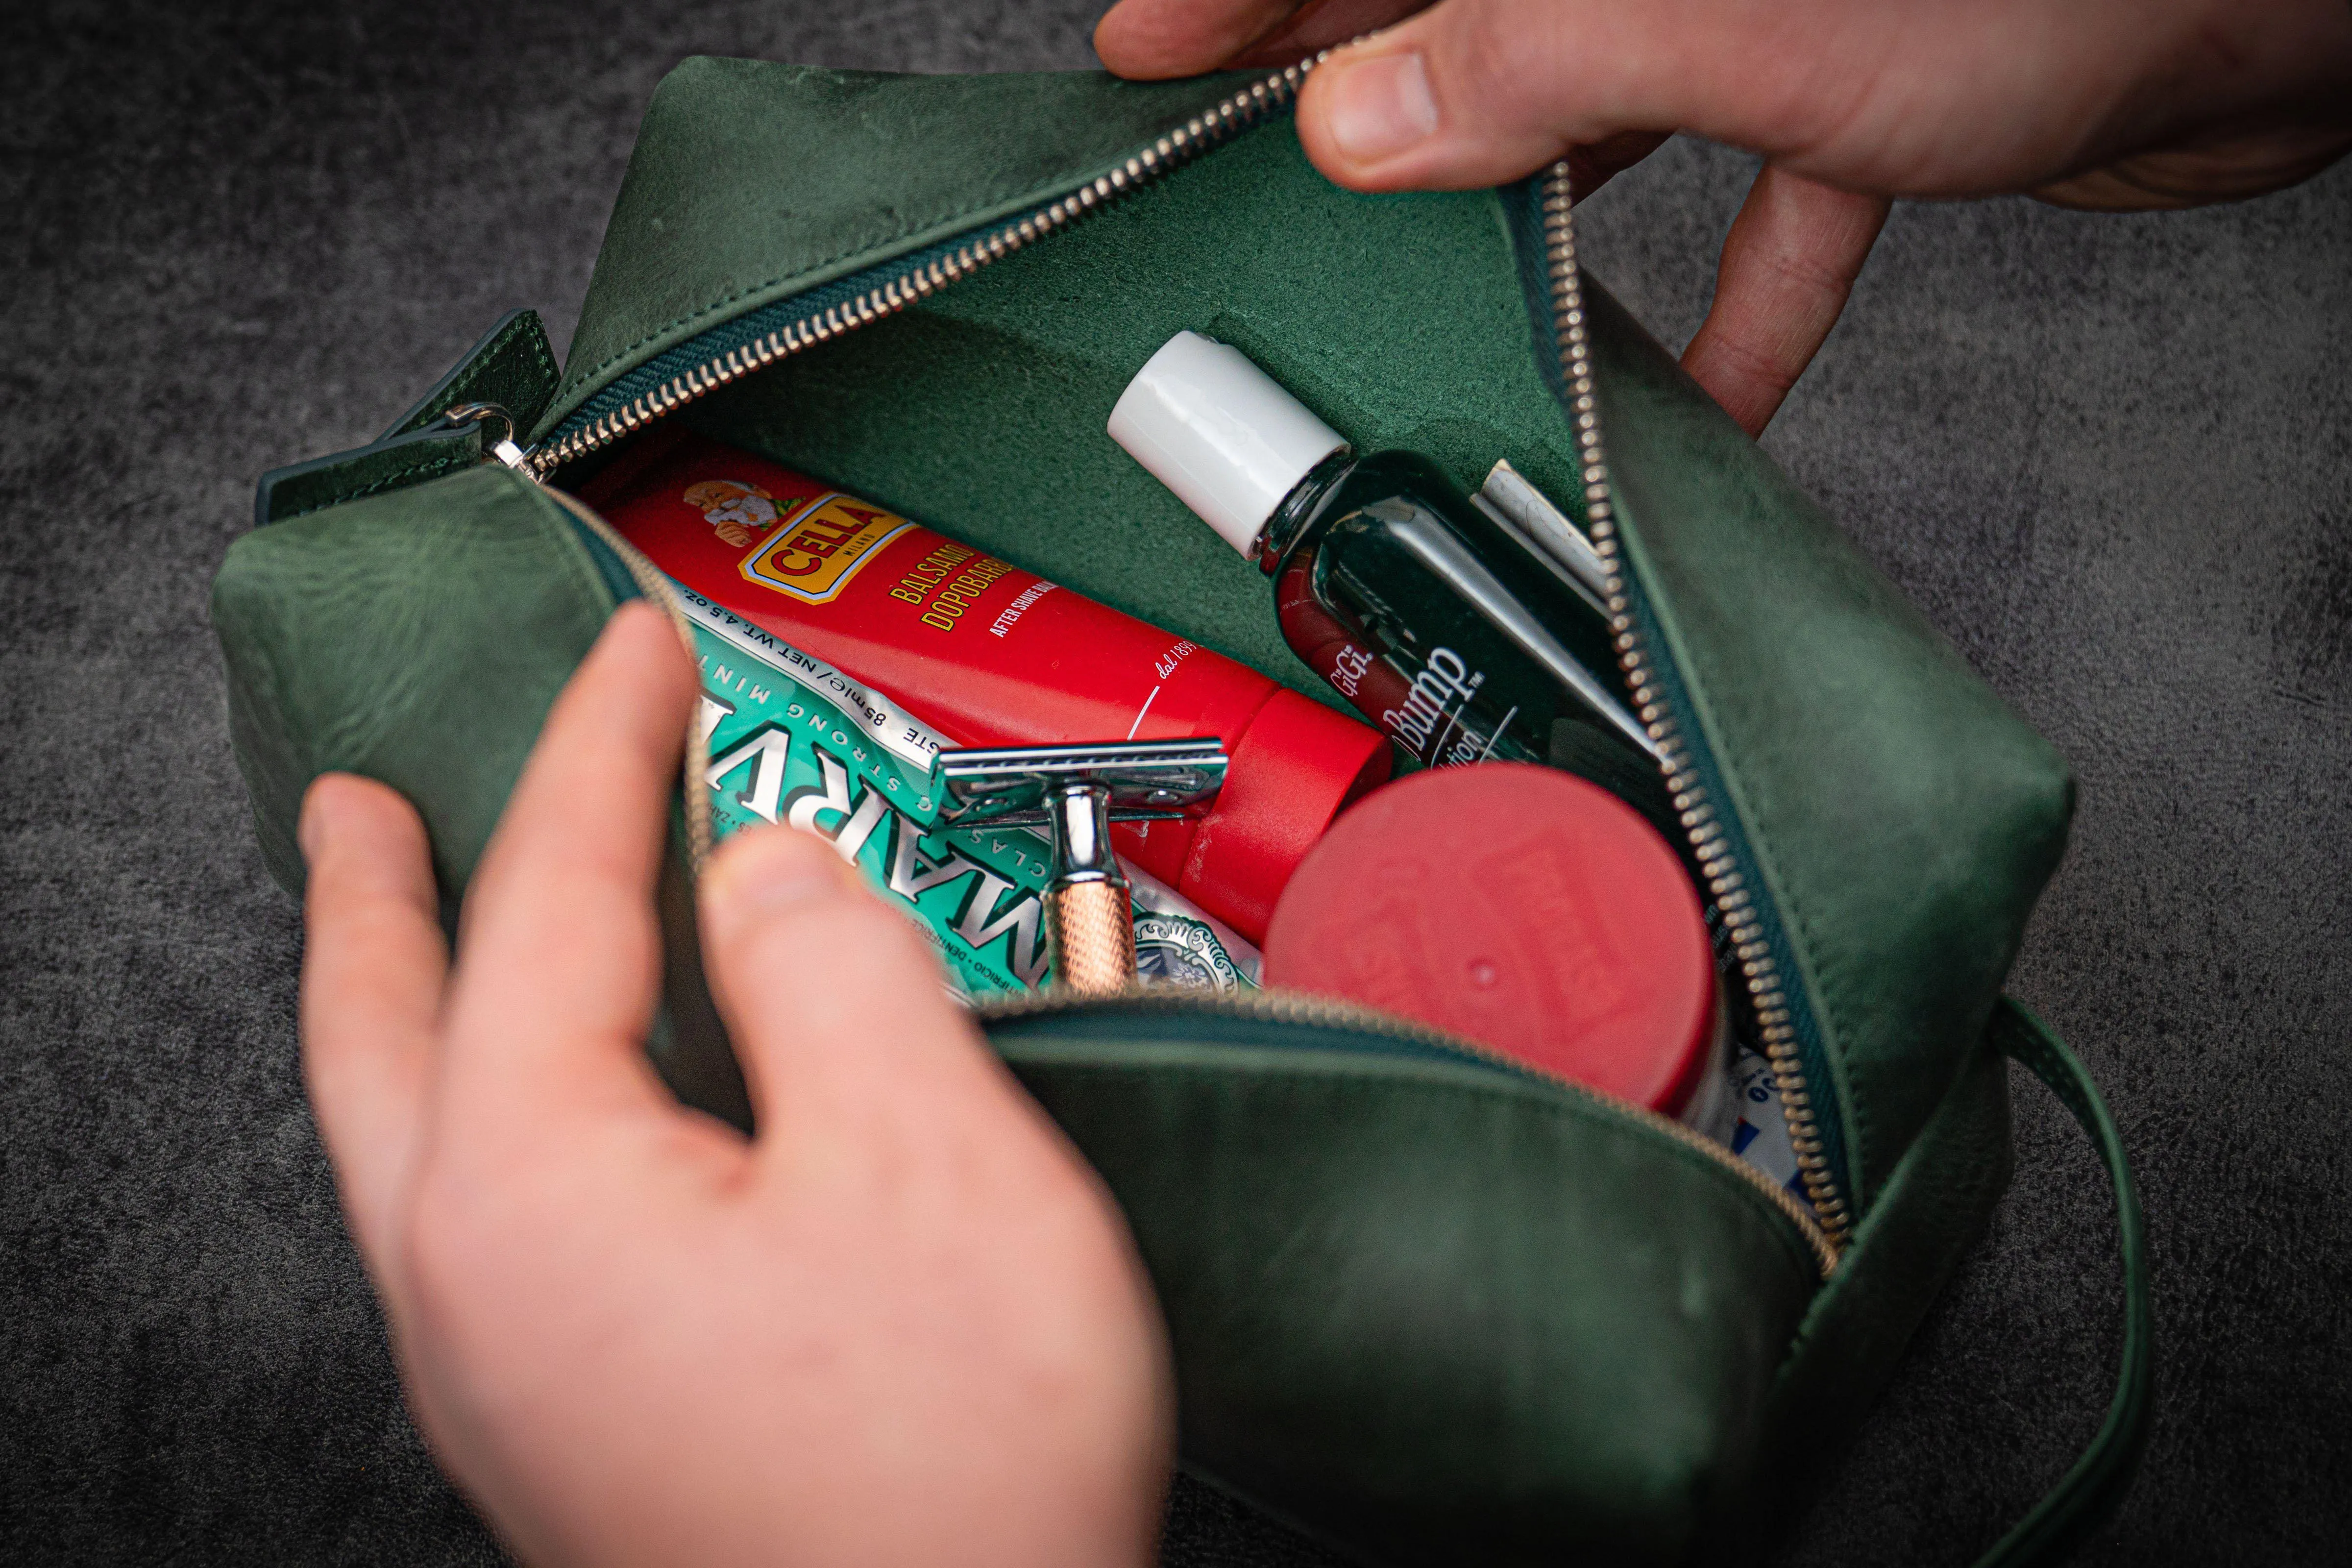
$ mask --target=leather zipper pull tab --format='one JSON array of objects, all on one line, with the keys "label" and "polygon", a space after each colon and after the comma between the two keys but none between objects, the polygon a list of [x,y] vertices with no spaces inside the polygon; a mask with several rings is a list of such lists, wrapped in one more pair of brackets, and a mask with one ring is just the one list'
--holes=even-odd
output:
[{"label": "leather zipper pull tab", "polygon": [[488,431],[483,432],[486,455],[537,481],[539,477],[529,462],[526,452],[517,444],[515,420],[504,407],[491,403],[467,403],[451,406],[443,416],[451,428],[461,428],[468,425],[495,423],[503,428],[503,434],[492,440]]}]

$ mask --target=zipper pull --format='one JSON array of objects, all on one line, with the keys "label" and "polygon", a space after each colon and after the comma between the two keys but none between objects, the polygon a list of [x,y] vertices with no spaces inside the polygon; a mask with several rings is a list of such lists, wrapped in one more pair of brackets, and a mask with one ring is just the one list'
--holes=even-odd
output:
[{"label": "zipper pull", "polygon": [[492,441],[485,431],[485,447],[488,457],[538,482],[539,476],[529,461],[527,453],[516,443],[516,423],[504,407],[492,403],[467,403],[452,406],[444,416],[445,422],[450,428],[462,428],[469,425],[486,425],[494,421],[503,427],[504,434]]}]

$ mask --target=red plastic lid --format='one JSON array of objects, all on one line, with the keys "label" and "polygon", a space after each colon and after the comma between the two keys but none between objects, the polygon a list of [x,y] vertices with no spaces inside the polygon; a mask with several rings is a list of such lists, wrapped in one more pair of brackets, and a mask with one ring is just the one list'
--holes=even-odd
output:
[{"label": "red plastic lid", "polygon": [[1364,1004],[1465,1037],[1532,1067],[1677,1116],[1690,1100],[1713,1056],[1717,1024],[1714,964],[1700,900],[1672,848],[1635,810],[1586,780],[1549,768],[1515,763],[1426,770],[1376,792],[1347,813],[1300,866],[1277,907],[1264,947],[1267,983]]},{"label": "red plastic lid", "polygon": [[1226,780],[1214,805],[1192,837],[1177,887],[1181,892],[1255,942],[1262,942],[1276,903],[1297,867],[1345,805],[1389,777],[1394,755],[1381,733],[1287,689],[1279,689],[1260,707],[1232,749]]}]

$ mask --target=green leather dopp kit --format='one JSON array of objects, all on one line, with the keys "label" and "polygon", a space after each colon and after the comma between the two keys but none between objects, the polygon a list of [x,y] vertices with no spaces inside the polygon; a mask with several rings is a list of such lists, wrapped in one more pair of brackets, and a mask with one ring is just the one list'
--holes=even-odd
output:
[{"label": "green leather dopp kit", "polygon": [[448,924],[552,700],[618,605],[642,596],[674,617],[703,669],[659,889],[666,974],[648,1052],[680,1099],[748,1127],[744,1087],[699,971],[692,887],[716,838],[767,822],[820,833],[934,943],[946,984],[1116,1194],[1153,1279],[1176,1356],[1181,1460],[1193,1473],[1367,1563],[1701,1562],[1753,1556],[1810,1497],[2011,1178],[2010,1058],[2051,1086],[2097,1146],[2115,1189],[2123,1274],[2122,1363],[2112,1405],[2084,1454],[1984,1561],[2061,1556],[2120,1501],[2146,1439],[2151,1332],[2140,1216],[2116,1131],[2079,1061],[2000,990],[2033,901],[2062,855],[2074,795],[2066,765],[1576,262],[1568,166],[1496,191],[1369,197],[1334,188],[1306,163],[1286,112],[1307,67],[1138,86],[1091,73],[914,78],[696,58],[653,99],[563,367],[530,312],[511,314],[376,443],[270,473],[214,589],[236,749],[272,873],[299,894],[296,816],[315,776],[348,769],[400,788],[424,815]]}]

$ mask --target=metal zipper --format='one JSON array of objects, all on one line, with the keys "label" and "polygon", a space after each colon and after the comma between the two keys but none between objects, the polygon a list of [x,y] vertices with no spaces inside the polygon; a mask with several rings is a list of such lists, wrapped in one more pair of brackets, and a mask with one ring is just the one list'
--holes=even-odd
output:
[{"label": "metal zipper", "polygon": [[1843,1250],[1851,1230],[1851,1214],[1825,1153],[1784,982],[1764,935],[1756,903],[1738,869],[1705,784],[1693,772],[1686,742],[1661,689],[1631,615],[1601,437],[1574,242],[1570,165],[1563,160],[1548,170],[1542,181],[1542,222],[1561,373],[1575,426],[1588,534],[1608,571],[1605,602],[1630,694],[1663,763],[1668,791],[1728,933],[1759,1037],[1773,1072],[1800,1176],[1821,1227],[1833,1247]]},{"label": "metal zipper", "polygon": [[[1570,168],[1564,160],[1549,168],[1541,183],[1544,238],[1562,374],[1578,443],[1588,532],[1608,571],[1606,602],[1623,672],[1713,900],[1727,923],[1761,1046],[1771,1064],[1811,1215],[1755,1168],[1677,1122],[1654,1116],[1660,1126],[1753,1178],[1834,1259],[1851,1232],[1851,1215],[1822,1142],[1784,983],[1705,786],[1690,767],[1685,742],[1660,691],[1630,614],[1603,453],[1574,246]],[[1237,91],[1073,193],[838,303],[711,357],[613,410],[555,434],[526,452],[498,457],[541,481],[564,464],[614,443],[724,385],[808,348],[889,316],[1201,155],[1292,100],[1307,74],[1334,52],[1328,48]],[[686,630],[684,613],[659,571],[583,505],[551,487],[550,491],[613,547],[643,587]],[[697,787],[704,748],[698,728],[688,745],[688,828],[698,867],[710,844],[709,805]],[[1423,1037],[1447,1048],[1526,1070],[1474,1045],[1356,1009],[1331,1009],[1362,1027]],[[1286,1004],[1293,1016],[1328,1005]],[[1055,1004],[1041,997],[1025,1010],[1048,1011]]]},{"label": "metal zipper", "polygon": [[1759,1169],[1684,1123],[1566,1078],[1548,1073],[1465,1038],[1374,1010],[1302,993],[1269,990],[1244,994],[1203,996],[1191,991],[1166,987],[1137,989],[1113,997],[1076,997],[1052,991],[1004,994],[979,999],[973,1005],[974,1016],[985,1023],[1118,1006],[1194,1016],[1203,1012],[1281,1024],[1341,1028],[1440,1049],[1517,1077],[1534,1080],[1634,1121],[1706,1157],[1765,1195],[1801,1231],[1825,1280],[1835,1268],[1841,1250],[1811,1212]]},{"label": "metal zipper", "polygon": [[730,383],[812,346],[886,318],[1194,159],[1291,100],[1307,74],[1333,52],[1328,49],[1269,75],[1169,132],[1083,187],[925,263],[917,264],[851,300],[814,313],[708,359],[591,421],[551,435],[522,456],[534,476],[543,479],[558,468],[625,437]]}]

